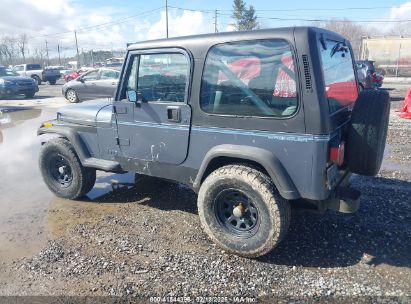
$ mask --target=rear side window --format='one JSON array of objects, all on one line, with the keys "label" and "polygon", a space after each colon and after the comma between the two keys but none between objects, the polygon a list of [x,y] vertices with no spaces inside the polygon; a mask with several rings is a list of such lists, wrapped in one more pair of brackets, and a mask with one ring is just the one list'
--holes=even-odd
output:
[{"label": "rear side window", "polygon": [[28,64],[27,66],[27,70],[41,70],[41,66],[38,64]]},{"label": "rear side window", "polygon": [[319,46],[322,62],[323,73],[324,77],[326,94],[329,106],[329,112],[333,113],[343,108],[354,104],[358,96],[358,91],[354,71],[350,49],[346,46],[345,46],[340,42],[329,40],[325,40],[324,45],[319,41]]},{"label": "rear side window", "polygon": [[266,40],[242,41],[217,45],[211,48],[206,59],[203,75],[200,100],[201,108],[206,112],[214,114],[230,115],[253,116],[284,117],[293,115],[297,109],[297,102],[296,77],[294,65],[294,58],[289,44],[285,40],[273,39]]}]

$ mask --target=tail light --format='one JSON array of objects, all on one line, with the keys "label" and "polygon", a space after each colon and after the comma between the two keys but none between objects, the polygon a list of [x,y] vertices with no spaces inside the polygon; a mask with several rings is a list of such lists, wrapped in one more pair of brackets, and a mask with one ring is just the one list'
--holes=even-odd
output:
[{"label": "tail light", "polygon": [[339,166],[341,166],[343,164],[344,160],[345,147],[345,143],[343,142],[341,142],[338,146],[334,146],[330,147],[330,156],[329,154],[330,160],[331,162],[336,164]]}]

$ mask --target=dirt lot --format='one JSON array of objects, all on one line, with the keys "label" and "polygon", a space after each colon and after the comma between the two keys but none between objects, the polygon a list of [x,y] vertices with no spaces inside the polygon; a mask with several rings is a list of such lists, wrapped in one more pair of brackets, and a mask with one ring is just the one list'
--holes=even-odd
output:
[{"label": "dirt lot", "polygon": [[[36,137],[36,129],[42,121],[55,116],[56,107],[66,104],[61,95],[61,86],[41,86],[40,98],[29,101],[23,100],[1,101],[0,148],[0,204],[2,208],[0,215],[0,295],[126,296],[149,300],[152,296],[187,296],[179,299],[201,302],[234,302],[233,296],[249,297],[250,302],[257,300],[270,302],[273,298],[320,296],[330,296],[350,302],[354,299],[373,302],[376,296],[407,303],[411,300],[411,121],[399,119],[396,111],[409,85],[387,84],[393,98],[387,148],[383,168],[376,178],[353,176],[352,183],[363,193],[360,210],[356,214],[346,215],[330,212],[320,215],[293,208],[293,218],[289,234],[276,250],[262,258],[251,260],[227,254],[214,246],[201,230],[196,208],[196,195],[185,186],[151,178],[135,178],[133,174],[99,174],[96,186],[83,201],[66,201],[54,197],[42,182],[37,165],[39,143]],[[223,297],[209,299],[205,296]],[[23,111],[22,106],[32,107]]]}]

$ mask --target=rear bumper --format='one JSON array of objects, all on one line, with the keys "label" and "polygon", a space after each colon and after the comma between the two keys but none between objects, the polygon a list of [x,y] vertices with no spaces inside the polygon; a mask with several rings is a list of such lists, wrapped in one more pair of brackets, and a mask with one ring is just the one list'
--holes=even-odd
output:
[{"label": "rear bumper", "polygon": [[44,82],[51,81],[55,81],[59,79],[60,79],[60,75],[55,75],[53,76],[43,76],[42,79]]}]

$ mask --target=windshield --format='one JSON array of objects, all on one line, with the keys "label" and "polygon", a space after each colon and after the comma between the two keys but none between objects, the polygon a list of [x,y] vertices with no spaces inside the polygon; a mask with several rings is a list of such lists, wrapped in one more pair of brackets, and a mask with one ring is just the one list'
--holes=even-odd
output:
[{"label": "windshield", "polygon": [[19,74],[12,70],[8,69],[0,69],[0,76],[18,76]]}]

